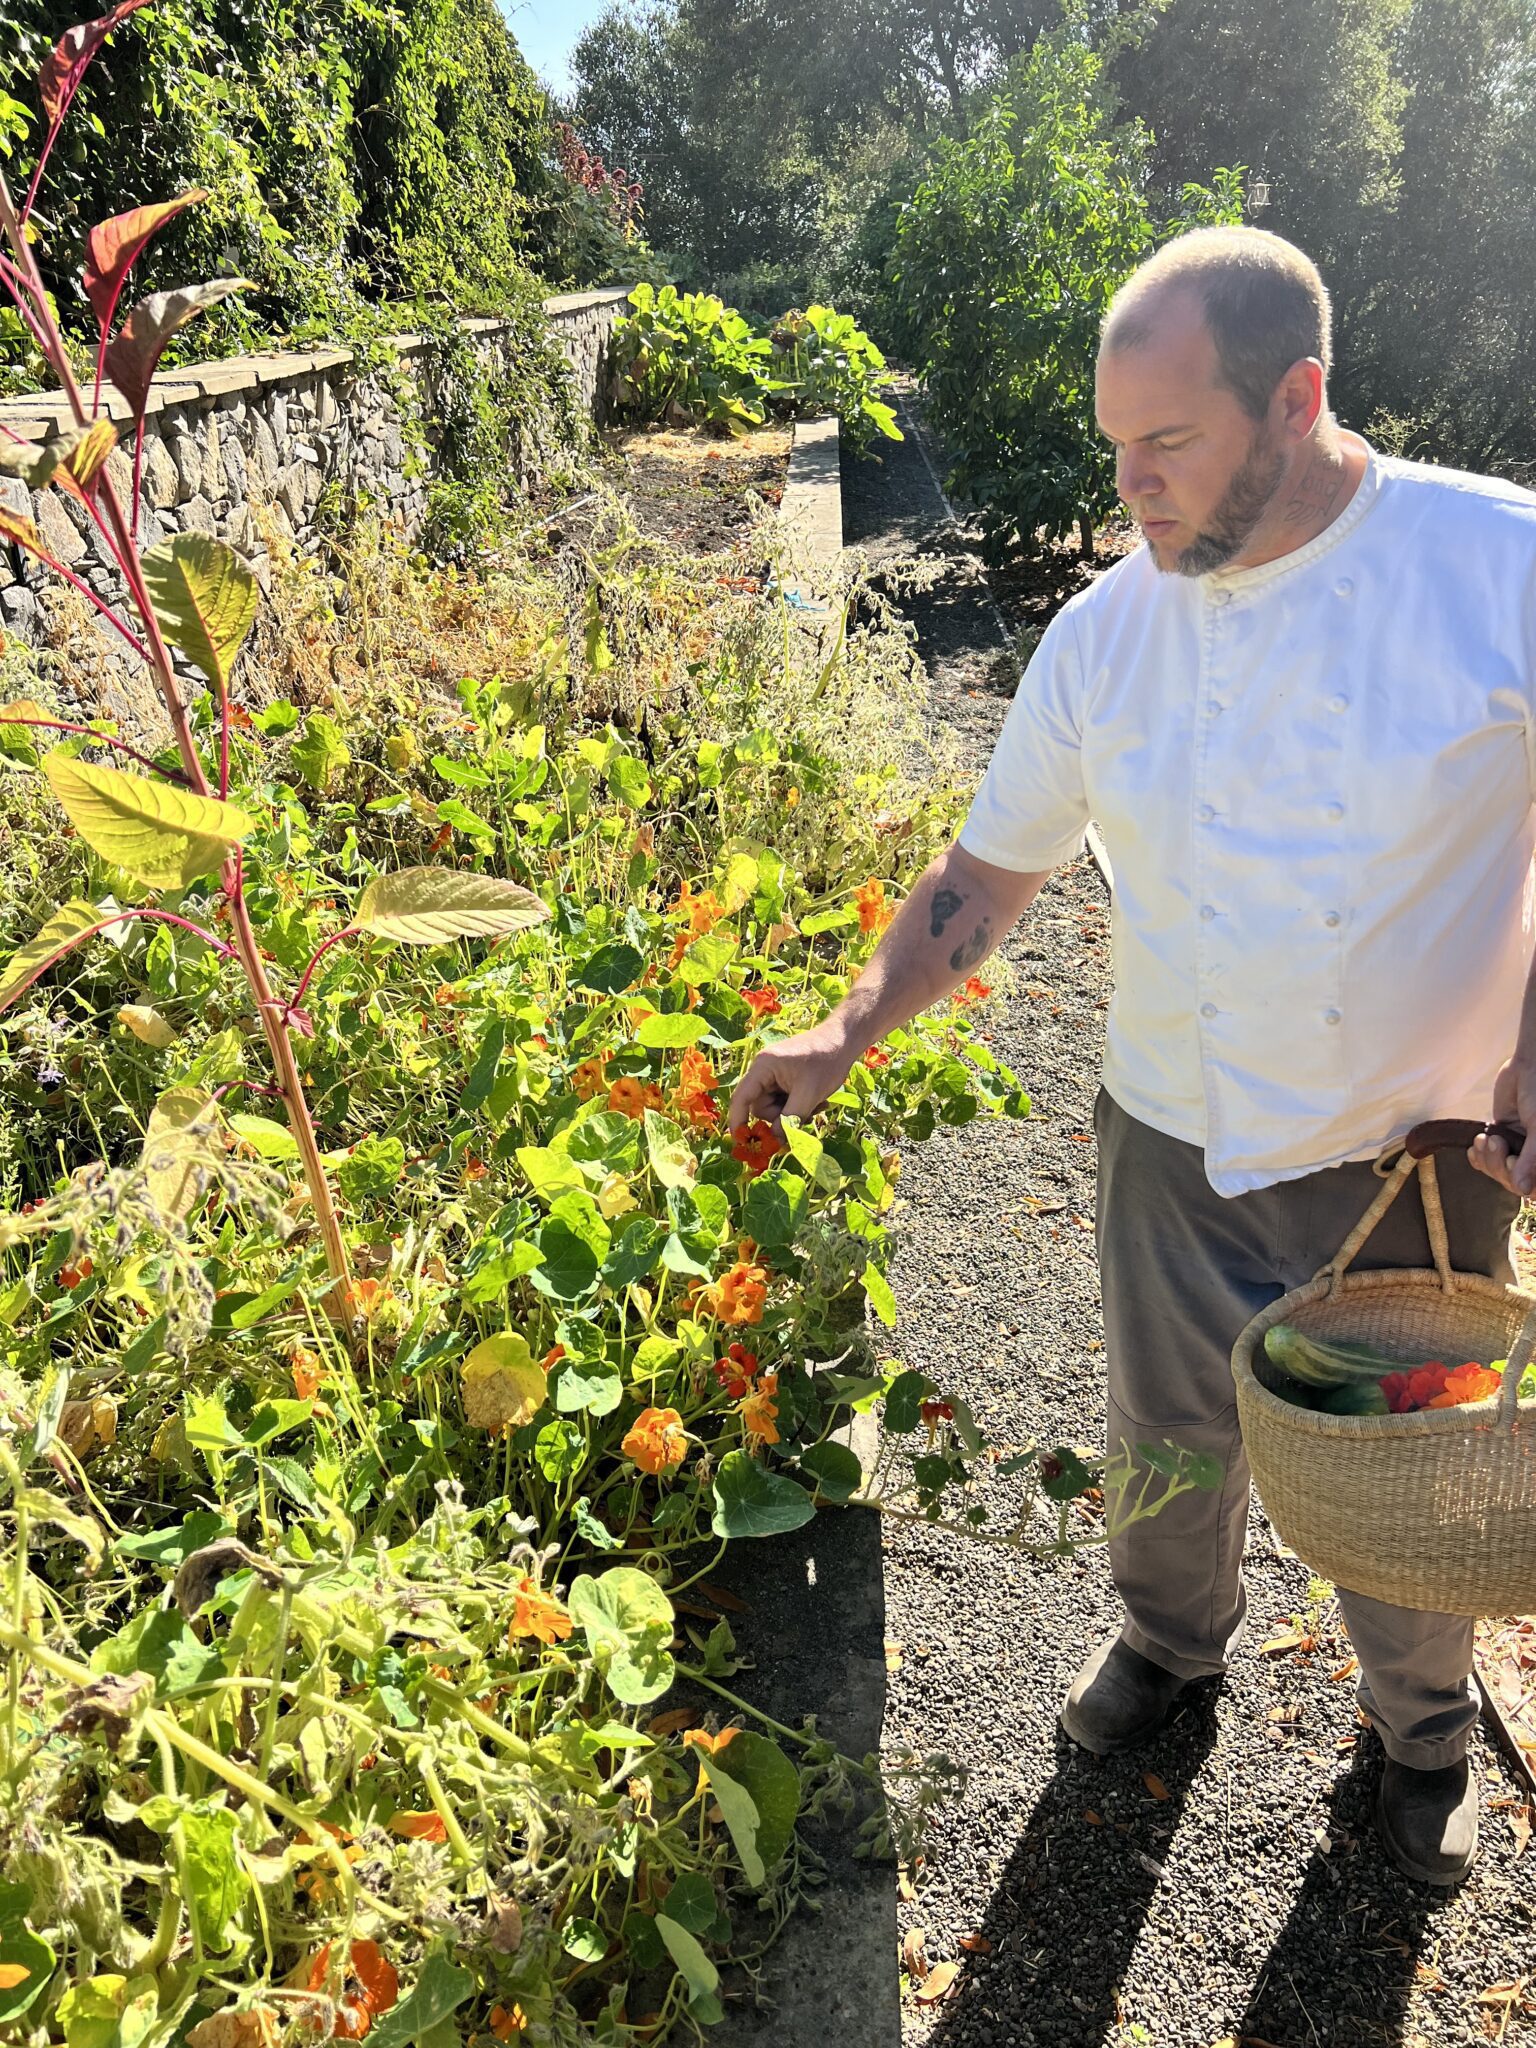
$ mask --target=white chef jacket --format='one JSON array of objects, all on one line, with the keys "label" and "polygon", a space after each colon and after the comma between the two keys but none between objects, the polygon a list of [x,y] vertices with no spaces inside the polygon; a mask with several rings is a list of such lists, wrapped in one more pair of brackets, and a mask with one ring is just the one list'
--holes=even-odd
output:
[{"label": "white chef jacket", "polygon": [[1272,562],[1192,578],[1158,571],[1143,545],[1070,602],[1049,625],[1028,667],[959,840],[977,858],[1017,871],[1050,870],[1078,852],[1089,816],[1098,819],[1114,869],[1114,987],[1103,1080],[1123,1108],[1159,1130],[1203,1147],[1211,1186],[1231,1196],[1364,1156],[1426,1117],[1488,1117],[1495,1073],[1512,1052],[1533,942],[1532,805],[1536,776],[1536,495],[1501,481],[1381,456],[1353,435],[1368,457],[1364,476],[1342,514],[1310,543]]}]

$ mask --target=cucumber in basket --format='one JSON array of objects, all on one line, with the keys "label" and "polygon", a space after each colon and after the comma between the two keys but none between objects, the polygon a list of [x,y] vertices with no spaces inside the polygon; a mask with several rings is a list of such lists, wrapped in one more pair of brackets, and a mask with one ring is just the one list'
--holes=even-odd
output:
[{"label": "cucumber in basket", "polygon": [[[1293,1379],[1316,1389],[1335,1389],[1353,1385],[1372,1386],[1388,1374],[1404,1370],[1405,1360],[1386,1357],[1369,1344],[1314,1337],[1283,1321],[1266,1331],[1263,1344],[1268,1358]],[[1350,1412],[1386,1412],[1384,1400],[1381,1408]]]}]

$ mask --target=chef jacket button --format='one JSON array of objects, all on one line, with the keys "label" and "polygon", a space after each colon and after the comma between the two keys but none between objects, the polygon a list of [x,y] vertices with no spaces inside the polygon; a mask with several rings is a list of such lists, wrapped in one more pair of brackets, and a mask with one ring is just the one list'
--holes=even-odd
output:
[{"label": "chef jacket button", "polygon": [[1203,804],[1198,807],[1196,815],[1199,822],[1211,822],[1215,816],[1215,809],[1209,804]]},{"label": "chef jacket button", "polygon": [[1340,913],[1335,910],[1326,913],[1324,919],[1325,925],[1330,928],[1337,928],[1341,922]]},{"label": "chef jacket button", "polygon": [[1329,712],[1340,713],[1347,709],[1350,701],[1347,695],[1340,693],[1331,697],[1328,701]]},{"label": "chef jacket button", "polygon": [[1214,1004],[1207,1002],[1201,1005],[1201,1015],[1206,1018],[1214,1018],[1217,1014],[1217,1009]]},{"label": "chef jacket button", "polygon": [[1216,912],[1213,906],[1206,904],[1201,907],[1199,915],[1203,921],[1210,921],[1216,916]]},{"label": "chef jacket button", "polygon": [[1337,1026],[1342,1022],[1341,1012],[1335,1008],[1330,1008],[1324,1012],[1324,1022],[1330,1026]]},{"label": "chef jacket button", "polygon": [[1231,592],[1219,588],[1212,591],[1210,601],[1214,606],[1223,607],[1231,602]]},{"label": "chef jacket button", "polygon": [[1335,594],[1341,597],[1347,597],[1352,594],[1354,586],[1352,578],[1345,577],[1338,580],[1334,585]]},{"label": "chef jacket button", "polygon": [[1326,815],[1329,820],[1336,822],[1344,817],[1344,806],[1336,802],[1327,806]]}]

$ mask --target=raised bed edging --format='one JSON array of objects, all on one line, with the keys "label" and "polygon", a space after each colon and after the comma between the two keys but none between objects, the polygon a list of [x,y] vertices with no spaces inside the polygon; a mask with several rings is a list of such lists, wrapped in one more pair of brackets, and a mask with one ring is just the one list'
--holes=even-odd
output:
[{"label": "raised bed edging", "polygon": [[[264,353],[181,367],[153,378],[146,416],[139,511],[139,536],[147,547],[177,532],[198,531],[226,539],[246,556],[264,589],[271,572],[253,506],[303,552],[317,548],[316,512],[325,493],[358,494],[411,534],[425,517],[431,476],[408,473],[406,437],[398,403],[378,375],[356,375],[354,352],[343,346]],[[0,496],[12,510],[34,520],[51,554],[106,600],[120,595],[120,579],[84,506],[54,489],[33,494],[19,478],[2,477]],[[581,404],[596,417],[603,412],[608,341],[629,297],[623,286],[548,298],[543,310],[573,372]],[[0,547],[0,624],[15,639],[36,646],[42,625],[38,594],[54,577],[15,545]],[[37,442],[73,421],[62,392],[0,400],[0,432]],[[124,666],[116,711],[138,732],[160,732],[162,715],[146,676],[133,677]],[[466,318],[460,324],[479,353],[515,371],[510,320],[494,316]],[[119,447],[108,466],[125,504],[133,502],[131,453]],[[406,332],[390,340],[408,370],[429,344],[426,336]],[[110,384],[103,391],[106,416],[122,426],[130,409]]]}]

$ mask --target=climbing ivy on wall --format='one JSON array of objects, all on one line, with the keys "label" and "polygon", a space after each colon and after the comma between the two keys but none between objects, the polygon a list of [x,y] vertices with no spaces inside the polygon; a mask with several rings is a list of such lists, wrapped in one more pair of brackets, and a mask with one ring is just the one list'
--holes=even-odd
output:
[{"label": "climbing ivy on wall", "polygon": [[[209,275],[243,275],[254,285],[203,320],[185,346],[200,355],[255,346],[278,334],[351,338],[378,325],[378,311],[429,305],[471,313],[527,308],[541,291],[573,281],[562,223],[567,188],[555,162],[549,105],[492,0],[159,0],[124,23],[86,79],[77,120],[97,128],[51,162],[41,202],[43,268],[67,326],[86,328],[76,283],[80,245],[90,224],[127,206],[202,185],[212,196],[170,225],[141,265],[137,282],[149,291]],[[31,164],[40,125],[30,82],[45,51],[74,20],[78,0],[0,0],[0,151]],[[13,390],[37,382],[21,335],[0,332],[0,378]]]}]

